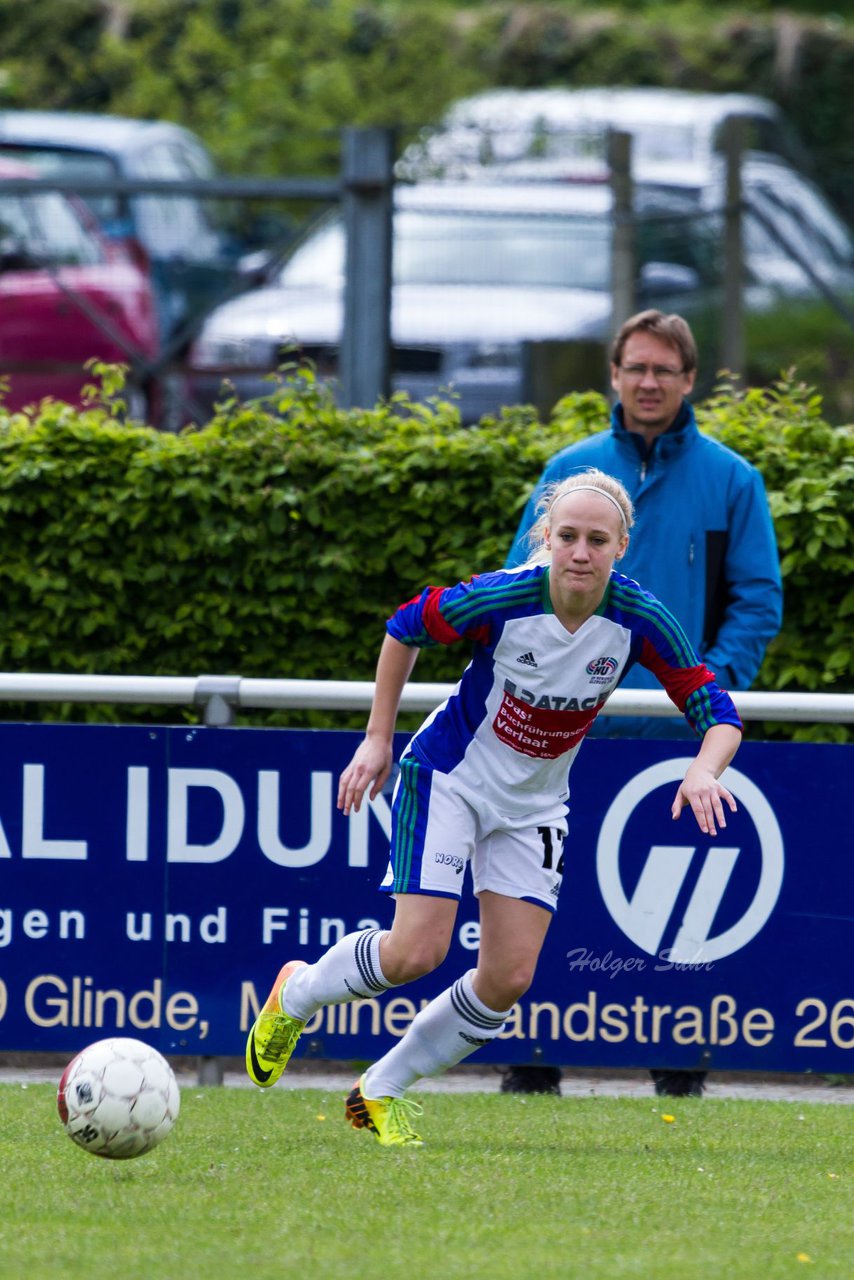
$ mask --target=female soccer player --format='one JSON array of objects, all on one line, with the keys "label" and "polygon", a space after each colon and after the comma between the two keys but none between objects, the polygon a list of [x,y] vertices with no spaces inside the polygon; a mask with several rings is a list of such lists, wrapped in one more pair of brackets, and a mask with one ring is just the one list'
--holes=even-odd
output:
[{"label": "female soccer player", "polygon": [[429,587],[390,618],[377,666],[376,689],[365,737],[340,779],[337,805],[346,814],[358,809],[365,794],[375,797],[393,769],[393,737],[400,695],[413,669],[419,647],[467,639],[473,646],[471,661],[449,699],[425,720],[403,753],[393,799],[390,867],[380,888],[396,897],[391,930],[369,929],[344,936],[313,965],[293,960],[283,966],[246,1042],[247,1073],[258,1086],[269,1087],[281,1076],[306,1020],[325,1005],[369,998],[431,972],[444,960],[451,941],[466,865],[471,868],[481,927],[477,964],[416,1015],[403,1039],[362,1075],[346,1101],[346,1115],[353,1127],[369,1129],[383,1145],[421,1145],[410,1118],[422,1110],[403,1094],[419,1077],[440,1074],[495,1038],[530,984],[560,889],[569,792],[568,771],[591,724],[624,673],[637,661],[652,671],[703,740],[671,804],[674,820],[688,806],[702,831],[714,836],[737,805],[719,778],[740,744],[741,723],[731,699],[696,657],[677,621],[654,597],[613,568],[628,548],[632,503],[620,482],[596,470],[573,475],[546,496],[531,561],[518,569],[485,573],[448,589]]}]

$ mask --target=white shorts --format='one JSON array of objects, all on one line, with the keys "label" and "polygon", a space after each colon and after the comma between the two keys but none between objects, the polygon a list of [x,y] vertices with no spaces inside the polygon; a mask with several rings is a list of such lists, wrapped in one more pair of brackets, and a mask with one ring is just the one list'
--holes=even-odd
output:
[{"label": "white shorts", "polygon": [[389,893],[415,893],[460,899],[466,866],[470,865],[475,896],[486,890],[541,905],[554,913],[563,876],[563,845],[568,826],[559,804],[549,814],[528,816],[521,826],[481,806],[479,798],[449,775],[433,770],[410,755],[404,757],[393,795],[390,864],[380,889]]}]

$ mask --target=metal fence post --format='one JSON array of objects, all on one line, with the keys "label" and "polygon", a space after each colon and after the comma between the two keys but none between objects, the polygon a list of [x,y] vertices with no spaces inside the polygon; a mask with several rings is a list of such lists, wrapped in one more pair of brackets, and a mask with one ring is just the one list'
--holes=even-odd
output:
[{"label": "metal fence post", "polygon": [[637,263],[631,159],[632,138],[629,133],[609,129],[607,137],[607,157],[613,196],[613,227],[611,249],[611,281],[612,297],[611,336],[614,337],[622,325],[637,309],[636,285]]},{"label": "metal fence post", "polygon": [[724,149],[726,172],[724,245],[724,289],[721,342],[721,366],[732,373],[743,374],[745,361],[745,341],[743,291],[743,209],[741,171],[743,147],[743,122],[735,116],[725,122]]},{"label": "metal fence post", "polygon": [[[239,702],[239,693],[241,680],[240,676],[200,676],[196,682],[195,704],[203,707],[203,723],[210,727],[223,727],[234,725],[235,707]],[[201,1055],[198,1060],[198,1086],[222,1086],[224,1082],[225,1062],[221,1056]]]},{"label": "metal fence post", "polygon": [[201,676],[197,679],[194,702],[203,708],[203,722],[206,726],[223,727],[233,725],[235,716],[234,709],[238,704],[241,676]]},{"label": "metal fence post", "polygon": [[390,393],[390,346],[391,330],[393,171],[393,131],[386,129],[348,129],[344,130],[342,176],[344,221],[347,247],[343,329],[339,371],[343,407],[370,407]]}]

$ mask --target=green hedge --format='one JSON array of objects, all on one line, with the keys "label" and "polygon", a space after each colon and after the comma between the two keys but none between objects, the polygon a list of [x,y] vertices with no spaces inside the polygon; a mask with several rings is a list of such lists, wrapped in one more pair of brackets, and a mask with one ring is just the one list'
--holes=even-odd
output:
[{"label": "green hedge", "polygon": [[[418,406],[401,398],[370,411],[340,412],[307,371],[255,405],[226,404],[206,428],[173,436],[125,422],[109,400],[80,412],[49,401],[30,415],[0,415],[0,591],[0,670],[152,675],[213,673],[263,677],[371,679],[385,616],[427,582],[448,582],[502,564],[524,502],[546,459],[564,443],[601,427],[607,406],[598,394],[573,395],[561,401],[546,424],[524,407],[464,429],[452,403]],[[781,547],[786,593],[785,629],[769,651],[757,688],[815,690],[850,689],[854,670],[850,641],[854,588],[841,598],[851,570],[850,518],[853,504],[851,428],[832,428],[822,420],[820,402],[807,388],[784,384],[743,394],[725,386],[700,411],[704,427],[757,463],[766,478]],[[461,654],[443,649],[423,654],[417,679],[452,679],[460,670]],[[91,709],[51,709],[51,717],[105,714]]]}]

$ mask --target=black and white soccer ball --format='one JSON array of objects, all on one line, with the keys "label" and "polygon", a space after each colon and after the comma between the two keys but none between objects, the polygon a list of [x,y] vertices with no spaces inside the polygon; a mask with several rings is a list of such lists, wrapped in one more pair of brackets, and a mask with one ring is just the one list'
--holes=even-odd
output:
[{"label": "black and white soccer ball", "polygon": [[58,1088],[57,1105],[60,1118],[68,1134],[75,1143],[92,1154],[111,1159],[127,1159],[143,1155],[159,1144],[170,1132],[179,1114],[180,1096],[174,1073],[165,1058],[155,1049],[139,1040],[131,1038],[111,1038],[96,1042],[81,1051],[66,1067]]}]

